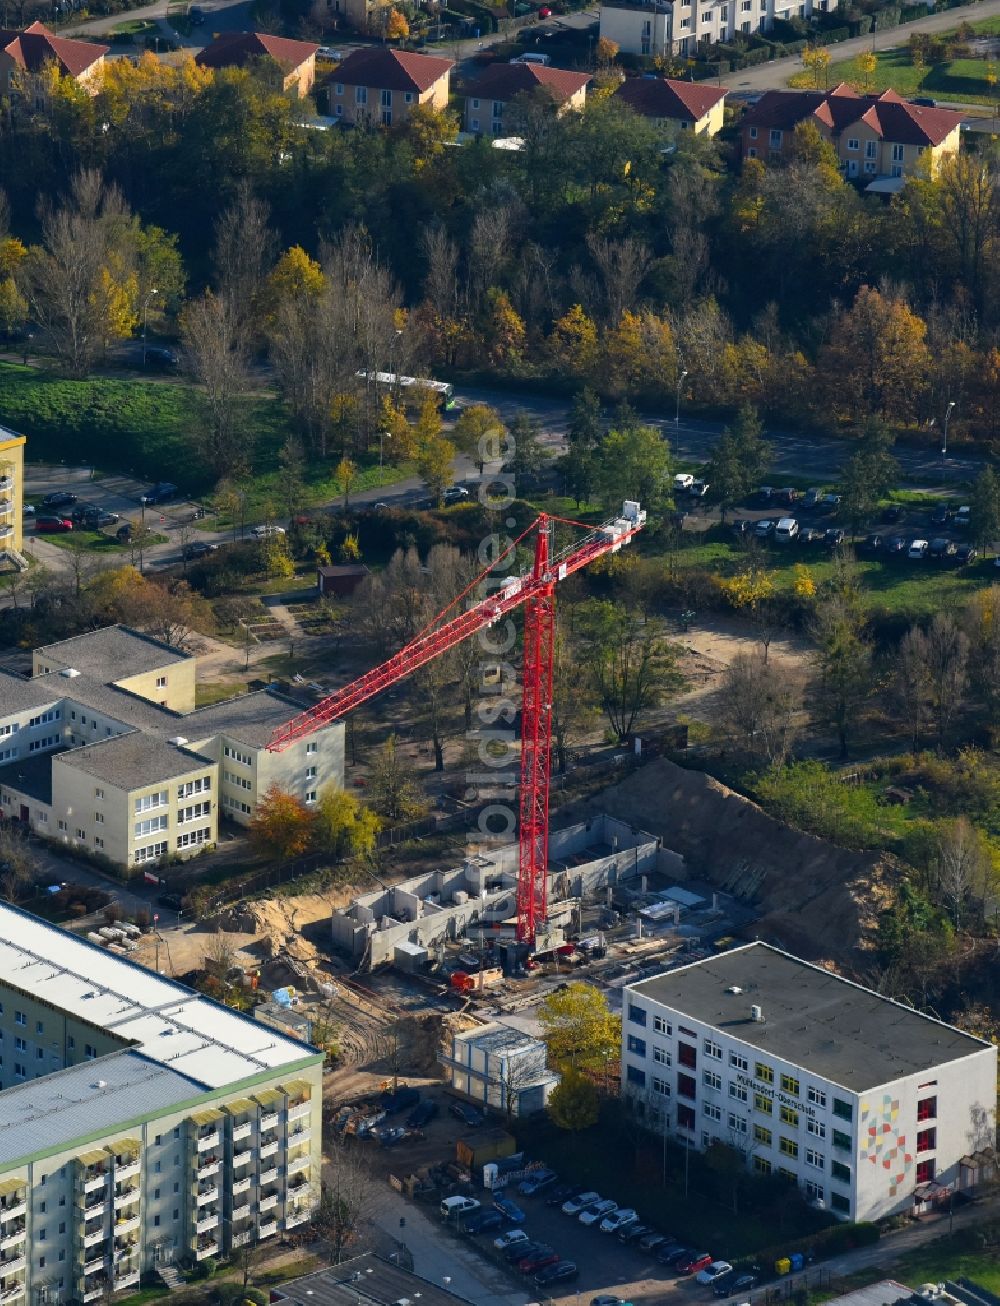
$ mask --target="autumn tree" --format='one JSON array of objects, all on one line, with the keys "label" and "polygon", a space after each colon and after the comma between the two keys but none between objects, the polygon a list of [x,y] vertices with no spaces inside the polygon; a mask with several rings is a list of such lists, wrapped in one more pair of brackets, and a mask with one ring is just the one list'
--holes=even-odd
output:
[{"label": "autumn tree", "polygon": [[312,838],[314,815],[300,798],[272,784],[259,801],[249,826],[250,838],[257,850],[269,860],[284,861],[299,857],[308,850]]},{"label": "autumn tree", "polygon": [[620,511],[624,499],[635,499],[651,512],[662,511],[669,505],[671,493],[671,456],[668,443],[656,428],[636,424],[625,429],[611,429],[604,438],[596,452],[596,489],[607,511]]},{"label": "autumn tree", "polygon": [[330,783],[320,790],[315,811],[313,837],[319,849],[337,857],[369,857],[374,850],[382,823],[380,818],[351,793]]},{"label": "autumn tree", "polygon": [[849,396],[855,417],[861,424],[873,415],[894,422],[906,422],[914,417],[930,368],[930,354],[926,344],[926,323],[899,297],[862,285],[851,309],[836,320],[822,362],[831,387],[831,398],[840,407],[843,394]]},{"label": "autumn tree", "polygon": [[418,444],[416,452],[416,471],[425,486],[434,505],[439,505],[452,478],[455,446],[441,435],[434,435],[423,440]]},{"label": "autumn tree", "polygon": [[481,475],[486,461],[486,451],[489,447],[488,441],[495,438],[505,442],[507,437],[506,427],[496,409],[486,404],[476,403],[464,408],[452,429],[451,440],[458,452],[464,454],[475,462]]},{"label": "autumn tree", "polygon": [[409,37],[410,29],[409,22],[403,13],[395,8],[391,8],[387,18],[385,32],[387,41],[403,41]]},{"label": "autumn tree", "polygon": [[369,791],[373,808],[393,826],[418,817],[426,807],[414,779],[412,769],[399,750],[396,735],[389,735],[372,761],[369,782]]},{"label": "autumn tree", "polygon": [[593,694],[603,710],[618,742],[628,741],[653,707],[680,684],[675,652],[655,626],[643,622],[623,605],[604,600],[592,600],[580,606],[578,617],[581,655],[590,673]]},{"label": "autumn tree", "polygon": [[842,759],[847,757],[851,728],[857,725],[859,712],[874,690],[872,663],[873,653],[855,571],[850,560],[841,560],[833,585],[815,605],[812,632],[815,647],[813,658],[816,675],[815,696],[818,715],[835,729]]},{"label": "autumn tree", "polygon": [[597,1124],[600,1112],[600,1100],[597,1088],[591,1079],[577,1070],[571,1069],[563,1072],[560,1082],[552,1091],[546,1105],[549,1116],[558,1127],[573,1133],[578,1133]]},{"label": "autumn tree", "polygon": [[867,50],[857,55],[854,62],[860,76],[862,88],[865,93],[870,93],[872,88],[875,74],[877,70],[877,58],[873,50]]},{"label": "autumn tree", "polygon": [[803,65],[809,85],[815,89],[827,89],[829,82],[829,71],[831,63],[831,55],[829,49],[824,46],[813,45],[804,50],[801,56]]},{"label": "autumn tree", "polygon": [[963,910],[973,893],[980,889],[986,879],[991,858],[989,844],[966,816],[962,815],[945,824],[939,832],[936,851],[936,868],[939,891],[949,911],[956,931],[961,928]]},{"label": "autumn tree", "polygon": [[349,511],[351,491],[357,476],[358,468],[352,459],[345,457],[338,462],[335,471],[335,475],[343,494],[344,508],[345,513]]},{"label": "autumn tree", "polygon": [[550,1063],[564,1072],[584,1072],[603,1075],[608,1062],[620,1056],[621,1030],[621,1017],[611,1011],[605,994],[595,986],[580,982],[572,982],[547,995],[538,1009],[538,1018],[541,1025]]},{"label": "autumn tree", "polygon": [[771,458],[771,449],[763,434],[763,426],[756,409],[749,405],[742,405],[735,422],[725,427],[710,456],[706,474],[714,498],[718,501],[723,522],[729,509],[744,500],[762,481]]}]

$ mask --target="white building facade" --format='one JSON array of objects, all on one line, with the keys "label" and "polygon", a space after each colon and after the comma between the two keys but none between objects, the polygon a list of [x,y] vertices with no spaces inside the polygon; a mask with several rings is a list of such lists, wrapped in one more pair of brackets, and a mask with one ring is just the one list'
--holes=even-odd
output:
[{"label": "white building facade", "polygon": [[654,1128],[701,1150],[721,1142],[744,1152],[748,1167],[761,1174],[780,1173],[800,1187],[807,1199],[846,1220],[872,1220],[922,1207],[963,1186],[970,1157],[995,1146],[996,1047],[761,942],[626,987],[623,997],[622,1091]]},{"label": "white building facade", "polygon": [[650,56],[693,56],[700,46],[733,40],[737,36],[769,31],[776,19],[807,18],[827,8],[828,0],[764,0],[675,0],[605,0],[600,9],[600,36],[614,42],[622,53]]}]

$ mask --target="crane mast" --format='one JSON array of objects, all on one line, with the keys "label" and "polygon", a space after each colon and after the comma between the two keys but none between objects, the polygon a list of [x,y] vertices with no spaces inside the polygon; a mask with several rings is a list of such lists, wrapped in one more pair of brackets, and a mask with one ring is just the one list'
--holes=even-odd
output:
[{"label": "crane mast", "polygon": [[[637,502],[625,501],[621,514],[594,528],[583,527],[587,536],[556,555],[553,551],[553,522],[561,519],[542,513],[501,557],[534,532],[534,553],[531,571],[505,581],[495,593],[447,620],[442,619],[464,596],[459,596],[426,629],[390,658],[285,724],[272,738],[267,748],[277,752],[336,720],[453,647],[523,605],[525,609],[519,805],[519,864],[516,896],[518,941],[530,944],[546,918],[554,647],[555,586],[558,582],[606,554],[617,551],[645,526],[646,514]],[[488,575],[489,569],[470,586],[466,594]]]}]

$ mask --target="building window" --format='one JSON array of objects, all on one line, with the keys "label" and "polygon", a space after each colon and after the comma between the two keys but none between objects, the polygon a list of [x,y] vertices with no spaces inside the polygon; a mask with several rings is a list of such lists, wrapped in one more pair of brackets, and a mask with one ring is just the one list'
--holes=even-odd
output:
[{"label": "building window", "polygon": [[765,1146],[771,1146],[772,1142],[772,1135],[771,1130],[764,1126],[755,1123],[753,1127],[753,1137],[755,1142]]},{"label": "building window", "polygon": [[722,1115],[721,1108],[717,1103],[709,1102],[704,1102],[702,1109],[705,1116],[712,1120],[717,1122],[721,1121]]},{"label": "building window", "polygon": [[860,147],[860,142],[858,138],[849,138],[847,142],[847,150],[853,152],[857,152]]},{"label": "building window", "polygon": [[825,1109],[827,1103],[827,1097],[826,1092],[812,1086],[807,1089],[807,1102]]},{"label": "building window", "polygon": [[799,1079],[782,1073],[780,1079],[780,1085],[782,1091],[794,1097],[798,1097],[800,1093]]},{"label": "building window", "polygon": [[200,829],[192,831],[187,831],[177,836],[176,841],[176,847],[180,849],[192,846],[197,846],[211,841],[211,827],[204,827]]},{"label": "building window", "polygon": [[95,799],[104,799],[105,795],[103,788],[95,788]]},{"label": "building window", "polygon": [[782,131],[777,129],[771,129],[769,137],[770,148],[775,149],[780,149],[782,144]]},{"label": "building window", "polygon": [[344,85],[341,83],[337,83],[335,86],[335,90],[337,95],[343,95],[344,91]]},{"label": "building window", "polygon": [[826,1136],[826,1123],[812,1119],[807,1119],[807,1132],[813,1136],[824,1140]]},{"label": "building window", "polygon": [[315,779],[317,775],[317,766],[310,766],[306,772],[306,779]]},{"label": "building window", "polygon": [[691,1076],[679,1074],[677,1078],[677,1089],[679,1096],[687,1098],[694,1101],[696,1097],[696,1080]]},{"label": "building window", "polygon": [[755,1093],[754,1098],[754,1109],[761,1113],[769,1115],[773,1114],[773,1104],[771,1099],[760,1093]]},{"label": "building window", "polygon": [[770,1174],[772,1170],[772,1166],[770,1160],[756,1154],[753,1159],[753,1167],[755,1172],[759,1174],[766,1175]]},{"label": "building window", "polygon": [[696,1128],[696,1120],[694,1108],[680,1104],[677,1109],[677,1128],[692,1131]]},{"label": "building window", "polygon": [[841,1183],[850,1184],[851,1180],[851,1172],[850,1167],[838,1161],[831,1161],[831,1175],[833,1179]]},{"label": "building window", "polygon": [[774,1080],[774,1073],[772,1068],[764,1063],[755,1062],[755,1077],[762,1082],[769,1084],[773,1084]]},{"label": "building window", "polygon": [[654,1045],[653,1050],[653,1059],[655,1063],[669,1067],[672,1063],[671,1053],[663,1046]]},{"label": "building window", "polygon": [[748,1059],[745,1055],[734,1052],[730,1052],[729,1059],[730,1066],[739,1071],[746,1073],[749,1067]]},{"label": "building window", "polygon": [[714,1071],[708,1070],[703,1071],[703,1082],[709,1089],[721,1090],[722,1086],[722,1080],[721,1075]]},{"label": "building window", "polygon": [[823,1154],[815,1149],[811,1148],[807,1148],[805,1154],[806,1163],[814,1168],[825,1169],[825,1158]]},{"label": "building window", "polygon": [[927,1159],[917,1163],[916,1171],[916,1182],[918,1185],[932,1182],[935,1177],[936,1164],[934,1159]]},{"label": "building window", "polygon": [[15,1050],[22,1053],[27,1051],[27,1043],[25,1039],[20,1037],[15,1037]]},{"label": "building window", "polygon": [[744,1103],[748,1102],[749,1094],[747,1086],[737,1083],[731,1082],[729,1085],[729,1096]]},{"label": "building window", "polygon": [[724,24],[728,22],[728,6],[723,6],[720,10],[720,23]]},{"label": "building window", "polygon": [[918,1153],[936,1150],[936,1128],[928,1128],[917,1133],[917,1140],[916,1149]]},{"label": "building window", "polygon": [[646,1053],[646,1044],[645,1040],[633,1035],[629,1035],[627,1041],[627,1047],[629,1052],[645,1059]]},{"label": "building window", "polygon": [[902,162],[904,159],[904,146],[901,144],[892,144],[892,160],[895,162]]},{"label": "building window", "polygon": [[670,1096],[671,1090],[667,1081],[659,1077],[653,1077],[652,1082],[652,1089],[654,1093],[663,1096]]},{"label": "building window", "polygon": [[758,136],[758,130],[756,126],[751,126],[749,129],[749,139],[756,140]]},{"label": "building window", "polygon": [[[653,1027],[655,1032],[668,1036],[672,1036],[672,1026],[663,1016],[654,1016]],[[643,1019],[642,1023],[645,1023],[645,1013],[643,1013]]]},{"label": "building window", "polygon": [[784,1136],[779,1136],[779,1150],[782,1154],[791,1158],[798,1158],[799,1146],[797,1142]]},{"label": "building window", "polygon": [[799,1113],[792,1108],[783,1105],[780,1109],[780,1119],[783,1123],[797,1128],[799,1124]]},{"label": "building window", "polygon": [[[833,1114],[842,1119],[849,1121],[853,1120],[853,1107],[851,1103],[835,1097],[833,1100]],[[920,1118],[918,1105],[918,1119]]]},{"label": "building window", "polygon": [[838,1193],[835,1192],[830,1195],[830,1208],[844,1214],[848,1214],[850,1210],[850,1204],[849,1199]]},{"label": "building window", "polygon": [[834,1148],[839,1150],[850,1151],[852,1148],[852,1141],[850,1135],[846,1134],[841,1131],[834,1129],[832,1139]]},{"label": "building window", "polygon": [[355,95],[356,105],[363,106],[367,104],[367,88],[358,86],[355,91]]},{"label": "building window", "polygon": [[253,766],[253,759],[251,755],[243,753],[236,749],[226,745],[223,750],[224,756],[239,763],[244,766],[249,767]]},{"label": "building window", "polygon": [[878,142],[871,140],[866,142],[865,147],[865,157],[870,160],[873,160],[877,158],[878,150]]},{"label": "building window", "polygon": [[21,1011],[15,1010],[15,1024],[26,1027],[27,1021],[25,1013]]},{"label": "building window", "polygon": [[161,676],[156,678],[156,688],[159,689],[166,688],[167,684],[167,676]]},{"label": "building window", "polygon": [[[315,755],[317,751],[317,745],[315,741],[307,742],[306,749],[306,755]],[[478,107],[478,103],[477,101],[473,107]]]},{"label": "building window", "polygon": [[140,864],[149,861],[156,861],[161,857],[166,855],[169,846],[166,841],[162,841],[135,850],[134,857],[134,864]]},{"label": "building window", "polygon": [[630,1003],[628,1009],[628,1018],[630,1022],[645,1027],[647,1020],[647,1010]]},{"label": "building window", "polygon": [[[168,829],[168,816],[165,814],[160,816],[146,819],[146,820],[134,822],[134,838],[140,838],[151,834]],[[78,837],[83,837],[82,831],[77,831]]]},{"label": "building window", "polygon": [[811,1180],[807,1180],[805,1184],[806,1195],[813,1201],[820,1202],[824,1201],[824,1190],[822,1186]]},{"label": "building window", "polygon": [[704,1039],[703,1048],[706,1056],[718,1060],[722,1060],[722,1047],[710,1039]]},{"label": "building window", "polygon": [[917,1118],[918,1122],[929,1120],[936,1119],[937,1115],[937,1101],[936,1096],[920,1100],[917,1105]]},{"label": "building window", "polygon": [[731,1111],[728,1115],[728,1128],[735,1133],[746,1135],[748,1132],[748,1122],[742,1117]]},{"label": "building window", "polygon": [[688,1044],[682,1043],[678,1043],[678,1058],[679,1064],[691,1068],[696,1068],[697,1062],[697,1057],[696,1048]]},{"label": "building window", "polygon": [[646,1077],[645,1071],[630,1064],[627,1068],[627,1081],[642,1087],[645,1087]]}]

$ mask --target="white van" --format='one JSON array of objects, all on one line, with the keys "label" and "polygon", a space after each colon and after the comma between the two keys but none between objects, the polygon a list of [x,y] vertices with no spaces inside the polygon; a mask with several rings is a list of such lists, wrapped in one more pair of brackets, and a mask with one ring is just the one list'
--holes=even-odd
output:
[{"label": "white van", "polygon": [[534,64],[548,67],[551,63],[551,57],[543,53],[537,53],[529,52],[513,58],[509,61],[513,64],[521,63],[526,64]]},{"label": "white van", "polygon": [[774,539],[776,543],[789,543],[795,540],[799,532],[799,525],[796,519],[789,517],[783,517],[777,521],[774,533]]},{"label": "white van", "polygon": [[446,1219],[459,1215],[467,1214],[480,1207],[480,1203],[477,1199],[460,1195],[455,1195],[442,1200],[440,1207],[441,1215]]}]

